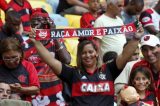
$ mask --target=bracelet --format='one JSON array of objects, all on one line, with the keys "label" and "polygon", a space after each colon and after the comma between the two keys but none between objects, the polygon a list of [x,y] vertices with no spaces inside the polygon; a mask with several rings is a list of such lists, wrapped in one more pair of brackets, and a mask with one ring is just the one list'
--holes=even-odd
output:
[{"label": "bracelet", "polygon": [[61,46],[56,50],[55,51],[57,52],[63,49],[65,47]]}]

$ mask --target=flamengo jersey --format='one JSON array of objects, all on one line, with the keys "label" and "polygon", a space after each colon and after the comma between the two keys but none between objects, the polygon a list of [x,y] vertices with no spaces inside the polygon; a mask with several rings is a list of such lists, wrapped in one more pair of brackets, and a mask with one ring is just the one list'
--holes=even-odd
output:
[{"label": "flamengo jersey", "polygon": [[[61,106],[59,105],[64,104],[64,100],[62,96],[62,90],[63,88],[61,80],[54,74],[49,66],[44,62],[41,59],[37,53],[37,51],[33,44],[30,40],[26,40],[24,44],[25,52],[25,56],[27,60],[33,63],[36,68],[38,72],[38,76],[40,83],[40,94],[42,98],[41,99],[41,103],[43,102],[44,104],[42,105],[46,105],[45,102],[49,101],[49,105],[46,106]],[[53,40],[46,40],[42,41],[43,45],[51,52],[53,52],[53,59],[54,57],[54,52],[52,51],[55,51],[55,45]],[[35,102],[37,105],[38,106],[39,106],[39,104]]]},{"label": "flamengo jersey", "polygon": [[[20,83],[22,87],[23,85],[24,87],[31,86],[38,86],[39,88],[39,82],[36,69],[35,68],[33,64],[25,60],[23,60],[19,66],[17,68],[13,69],[9,69],[4,66],[2,62],[0,65],[0,80],[1,82],[5,82],[11,84],[16,83]],[[30,99],[30,96],[23,95],[22,98],[23,100]]]},{"label": "flamengo jersey", "polygon": [[8,5],[16,11],[21,15],[21,18],[23,26],[24,31],[31,31],[30,24],[30,16],[31,14],[32,8],[30,4],[27,0],[23,0],[23,5],[22,6],[18,4],[15,0],[11,0]]},{"label": "flamengo jersey", "polygon": [[140,18],[140,20],[143,26],[146,27],[152,25],[154,26],[156,30],[160,31],[160,15],[153,9],[149,9],[145,10],[145,11],[141,13]]},{"label": "flamengo jersey", "polygon": [[105,63],[101,68],[100,68],[96,70],[94,74],[90,75],[87,72],[78,70],[77,68],[68,66],[64,64],[62,64],[62,71],[60,75],[59,76],[62,80],[67,82],[72,88],[72,100],[73,106],[113,106],[114,104],[114,82],[115,78],[119,75],[121,71],[117,69],[116,63],[114,60],[113,62],[106,65]]},{"label": "flamengo jersey", "polygon": [[[155,93],[158,99],[159,102],[160,100],[160,86],[159,81],[160,83],[159,79],[160,81],[159,75],[160,77],[160,72],[156,73],[155,74],[151,68],[150,64],[146,61],[144,60],[142,60],[137,62],[133,65],[132,70],[133,70],[138,66],[140,65],[143,66],[147,67],[151,69],[151,73],[154,81],[155,89]],[[160,101],[159,104],[160,106]],[[158,87],[158,85],[159,85],[159,86]]]},{"label": "flamengo jersey", "polygon": [[97,18],[99,17],[95,17],[89,12],[85,13],[84,13],[81,18],[80,20],[80,24],[81,28],[93,28],[94,26],[94,25],[96,18]]}]

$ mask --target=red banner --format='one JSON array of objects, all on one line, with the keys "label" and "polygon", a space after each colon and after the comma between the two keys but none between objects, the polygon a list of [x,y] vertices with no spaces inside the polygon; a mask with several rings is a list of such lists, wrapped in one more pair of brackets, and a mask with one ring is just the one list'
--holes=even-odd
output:
[{"label": "red banner", "polygon": [[[73,28],[57,29],[51,29],[53,30],[47,29],[37,29],[36,32],[36,40],[45,40],[49,39],[64,38],[81,37],[97,36],[112,35],[117,34],[121,34],[132,33],[136,32],[136,28],[134,23],[130,23],[132,24],[129,24],[122,26],[107,27],[91,28]],[[128,35],[130,34],[126,34]]]}]

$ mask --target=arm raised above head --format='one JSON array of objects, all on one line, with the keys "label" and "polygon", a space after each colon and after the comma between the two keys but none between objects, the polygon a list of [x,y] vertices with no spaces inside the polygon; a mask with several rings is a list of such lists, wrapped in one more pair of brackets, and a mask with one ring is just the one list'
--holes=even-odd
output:
[{"label": "arm raised above head", "polygon": [[117,57],[116,62],[118,69],[122,70],[125,66],[126,64],[129,60],[137,48],[141,37],[143,36],[144,32],[143,28],[142,27],[140,23],[138,30],[137,28],[137,31],[134,36],[132,40],[130,40],[124,48],[121,54]]}]

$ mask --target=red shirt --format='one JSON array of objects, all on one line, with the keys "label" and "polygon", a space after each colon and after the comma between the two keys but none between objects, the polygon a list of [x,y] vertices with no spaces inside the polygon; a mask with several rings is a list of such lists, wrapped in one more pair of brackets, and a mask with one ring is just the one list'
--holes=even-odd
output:
[{"label": "red shirt", "polygon": [[30,23],[30,19],[32,8],[30,4],[27,0],[23,0],[23,5],[18,4],[15,0],[11,0],[9,3],[9,7],[11,7],[21,15],[21,19],[22,21],[24,31],[31,31]]},{"label": "red shirt", "polygon": [[[89,12],[85,13],[84,13],[81,18],[80,20],[80,24],[81,28],[93,28],[94,26],[95,20],[99,17],[95,17]],[[98,16],[99,16],[99,15],[98,14]]]}]

